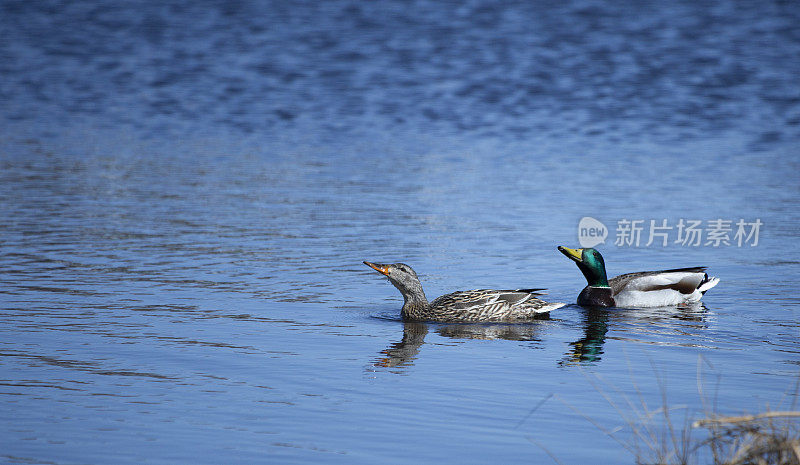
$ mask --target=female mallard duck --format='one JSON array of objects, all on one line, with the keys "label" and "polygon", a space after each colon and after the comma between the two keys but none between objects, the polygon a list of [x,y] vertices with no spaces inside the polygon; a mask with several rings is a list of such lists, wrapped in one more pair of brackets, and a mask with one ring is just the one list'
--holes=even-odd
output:
[{"label": "female mallard duck", "polygon": [[630,273],[607,279],[603,256],[593,248],[575,249],[559,246],[558,250],[576,262],[588,283],[576,300],[579,305],[609,307],[649,307],[672,306],[698,302],[706,291],[715,286],[720,280],[715,277],[708,278],[705,267],[699,267]]},{"label": "female mallard duck", "polygon": [[549,303],[537,298],[543,289],[493,290],[482,289],[466,291],[458,291],[439,297],[432,302],[428,302],[416,273],[407,265],[401,263],[393,264],[377,264],[365,261],[366,265],[386,276],[391,283],[400,291],[405,300],[401,313],[404,319],[418,321],[459,322],[506,322],[530,319],[537,314],[545,313],[566,305],[563,303]]}]

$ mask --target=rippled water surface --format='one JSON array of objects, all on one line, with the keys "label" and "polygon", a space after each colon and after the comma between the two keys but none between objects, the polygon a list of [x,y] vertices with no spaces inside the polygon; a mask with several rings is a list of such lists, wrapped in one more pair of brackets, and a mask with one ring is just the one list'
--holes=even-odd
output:
[{"label": "rippled water surface", "polygon": [[[634,457],[601,429],[630,442],[625,399],[657,409],[664,393],[678,415],[703,416],[704,400],[728,415],[789,406],[800,368],[800,260],[796,246],[800,224],[800,8],[796,2],[631,4],[582,1],[569,2],[86,2],[0,2],[0,376],[0,458],[6,463],[554,463],[634,463]],[[452,290],[485,287],[547,287],[551,301],[573,302],[585,283],[577,268],[555,250],[557,245],[576,246],[578,220],[591,215],[613,228],[620,219],[762,220],[758,246],[618,247],[612,236],[601,246],[610,274],[705,264],[721,281],[696,308],[592,311],[570,304],[546,318],[518,325],[460,325],[405,323],[398,316],[403,299],[393,287],[360,261],[406,262],[416,269],[430,298]]]}]

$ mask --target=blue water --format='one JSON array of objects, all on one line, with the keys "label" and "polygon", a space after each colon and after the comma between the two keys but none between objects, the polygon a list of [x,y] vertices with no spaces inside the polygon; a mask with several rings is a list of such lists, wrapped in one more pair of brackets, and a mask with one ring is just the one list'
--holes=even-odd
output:
[{"label": "blue water", "polygon": [[[796,2],[629,4],[579,0],[571,2],[81,2],[0,2],[0,460],[8,463],[545,463],[634,463],[636,458],[602,429],[626,444],[635,441],[626,420],[642,405],[658,410],[664,394],[676,418],[701,417],[710,404],[722,415],[789,407],[800,372],[800,261],[796,247],[800,223],[800,8]],[[704,264],[722,282],[704,297],[704,306],[676,309],[589,311],[571,304],[543,319],[520,325],[408,324],[398,319],[402,300],[397,290],[360,261],[403,262],[415,267],[430,298],[453,290],[483,287],[548,287],[548,300],[572,303],[585,283],[577,268],[556,250],[557,245],[577,246],[577,224],[588,215],[614,229],[621,219],[763,221],[758,246],[615,246],[613,232],[601,249],[610,274]]]}]

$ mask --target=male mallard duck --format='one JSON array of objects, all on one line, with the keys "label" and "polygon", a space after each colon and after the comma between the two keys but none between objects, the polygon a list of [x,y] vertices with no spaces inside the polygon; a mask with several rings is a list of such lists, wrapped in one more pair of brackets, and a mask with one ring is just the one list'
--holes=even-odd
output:
[{"label": "male mallard duck", "polygon": [[565,305],[564,303],[549,303],[537,298],[543,289],[493,290],[481,289],[455,292],[441,296],[430,303],[427,300],[418,277],[412,268],[402,263],[392,264],[377,264],[365,261],[366,265],[386,276],[391,283],[400,291],[405,300],[401,313],[404,319],[420,321],[457,322],[505,322],[529,319],[538,314],[546,313]]},{"label": "male mallard duck", "polygon": [[708,278],[705,267],[684,268],[658,271],[650,271],[624,274],[607,280],[603,256],[594,248],[575,249],[559,246],[558,250],[577,263],[578,267],[584,275],[588,283],[577,298],[578,305],[609,307],[649,307],[672,306],[700,301],[705,292],[715,286],[720,280],[715,277]]}]

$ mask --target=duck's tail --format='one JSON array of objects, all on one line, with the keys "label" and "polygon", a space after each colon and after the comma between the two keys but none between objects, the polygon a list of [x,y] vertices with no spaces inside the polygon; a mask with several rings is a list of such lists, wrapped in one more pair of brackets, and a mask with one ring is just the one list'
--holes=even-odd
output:
[{"label": "duck's tail", "polygon": [[562,307],[566,305],[565,303],[561,303],[556,302],[552,303],[547,303],[544,305],[540,307],[535,310],[535,313],[547,313],[551,311]]},{"label": "duck's tail", "polygon": [[719,278],[715,277],[710,277],[706,274],[703,280],[698,287],[698,291],[700,291],[702,295],[707,291],[715,286],[720,282]]}]

